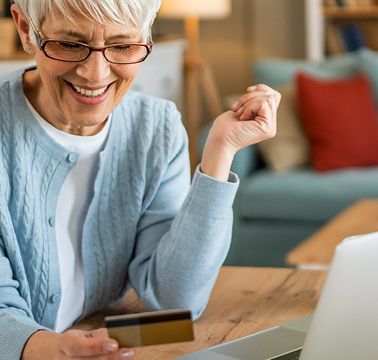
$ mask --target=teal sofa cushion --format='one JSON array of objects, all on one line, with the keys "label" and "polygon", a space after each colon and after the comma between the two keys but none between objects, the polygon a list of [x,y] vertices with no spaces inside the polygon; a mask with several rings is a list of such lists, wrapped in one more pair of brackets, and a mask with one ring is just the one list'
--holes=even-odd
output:
[{"label": "teal sofa cushion", "polygon": [[246,219],[312,221],[321,222],[327,221],[341,210],[358,199],[366,197],[378,198],[378,167],[342,170],[320,173],[316,173],[310,169],[296,170],[280,173],[274,173],[266,169],[262,169],[243,181],[239,190],[238,207],[239,216]]},{"label": "teal sofa cushion", "polygon": [[376,101],[378,102],[378,52],[366,48],[362,48],[357,51],[336,56],[329,57],[322,61],[318,62],[302,60],[282,59],[260,59],[253,62],[252,69],[254,77],[256,83],[263,83],[275,87],[292,82],[295,75],[298,71],[303,71],[315,76],[329,78],[338,78],[351,76],[359,72],[363,72],[371,79]]},{"label": "teal sofa cushion", "polygon": [[373,88],[374,88],[375,101],[378,103],[378,52],[373,51],[368,49],[364,49],[359,52],[359,56],[360,60],[359,63],[359,67],[360,71],[364,73],[371,79]]},{"label": "teal sofa cushion", "polygon": [[226,265],[237,266],[264,266],[275,267],[288,266],[285,260],[285,256],[292,248],[315,232],[324,223],[313,222],[297,221],[249,220],[235,222],[233,239],[229,253],[225,262]]},{"label": "teal sofa cushion", "polygon": [[283,85],[291,82],[298,71],[304,71],[315,76],[332,78],[344,77],[353,75],[360,71],[359,65],[360,59],[360,52],[356,52],[338,56],[330,57],[321,62],[312,62],[303,60],[275,59],[264,59],[253,61],[252,70],[256,83],[264,83],[272,87]]}]

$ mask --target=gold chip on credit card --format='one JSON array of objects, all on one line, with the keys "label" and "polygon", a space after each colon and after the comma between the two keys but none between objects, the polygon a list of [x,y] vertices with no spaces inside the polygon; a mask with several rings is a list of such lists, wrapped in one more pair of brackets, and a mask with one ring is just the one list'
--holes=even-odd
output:
[{"label": "gold chip on credit card", "polygon": [[153,345],[168,343],[188,341],[194,340],[194,335],[192,318],[190,310],[165,310],[158,311],[105,317],[106,326],[110,337],[118,341],[121,347],[131,347]]}]

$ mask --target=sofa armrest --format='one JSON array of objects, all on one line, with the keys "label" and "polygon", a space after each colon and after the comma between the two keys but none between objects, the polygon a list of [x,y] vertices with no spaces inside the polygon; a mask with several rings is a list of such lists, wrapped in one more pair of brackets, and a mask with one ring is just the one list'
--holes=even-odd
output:
[{"label": "sofa armrest", "polygon": [[244,179],[254,171],[257,167],[257,161],[256,146],[249,146],[241,150],[237,153],[232,164],[231,170],[238,175],[240,179]]}]

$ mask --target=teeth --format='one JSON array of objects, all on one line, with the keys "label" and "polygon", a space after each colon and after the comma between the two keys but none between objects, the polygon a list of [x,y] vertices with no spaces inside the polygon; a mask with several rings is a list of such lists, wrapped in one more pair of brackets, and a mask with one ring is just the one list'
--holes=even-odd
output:
[{"label": "teeth", "polygon": [[72,84],[72,86],[76,91],[82,95],[89,97],[96,97],[102,94],[106,91],[107,87],[101,88],[103,89],[92,90],[88,90]]}]

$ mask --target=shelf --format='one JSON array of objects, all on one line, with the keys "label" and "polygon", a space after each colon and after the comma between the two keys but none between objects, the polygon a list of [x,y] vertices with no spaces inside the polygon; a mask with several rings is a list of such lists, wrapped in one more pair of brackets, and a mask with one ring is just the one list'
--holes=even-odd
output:
[{"label": "shelf", "polygon": [[367,6],[365,7],[348,7],[344,8],[334,7],[324,7],[324,14],[326,18],[336,20],[378,20],[378,6]]}]

